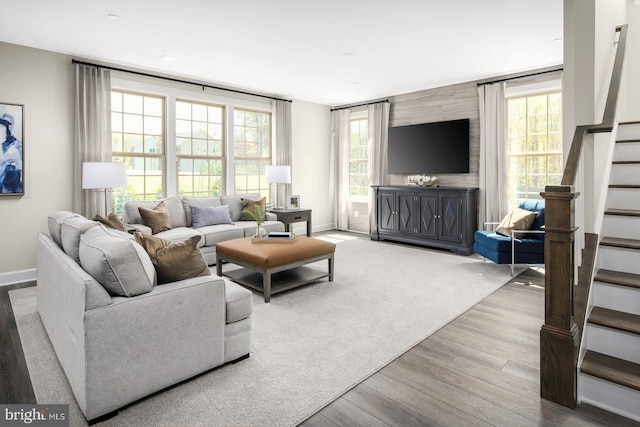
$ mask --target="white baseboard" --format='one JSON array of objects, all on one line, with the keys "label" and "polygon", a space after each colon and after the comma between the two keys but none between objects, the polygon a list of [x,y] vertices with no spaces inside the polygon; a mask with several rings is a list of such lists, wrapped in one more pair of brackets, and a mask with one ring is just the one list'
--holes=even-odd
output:
[{"label": "white baseboard", "polygon": [[4,273],[0,273],[0,286],[10,285],[13,284],[27,282],[36,280],[37,276],[37,271],[34,267],[33,269],[24,270]]}]

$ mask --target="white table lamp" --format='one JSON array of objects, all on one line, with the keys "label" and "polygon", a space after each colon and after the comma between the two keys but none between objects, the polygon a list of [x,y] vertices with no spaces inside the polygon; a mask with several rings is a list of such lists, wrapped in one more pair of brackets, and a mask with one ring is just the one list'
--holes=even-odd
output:
[{"label": "white table lamp", "polygon": [[288,165],[267,165],[265,168],[265,179],[268,184],[276,184],[276,208],[281,209],[287,206],[283,199],[281,202],[280,198],[284,199],[285,195],[285,192],[281,190],[280,184],[291,184],[291,167]]},{"label": "white table lamp", "polygon": [[108,206],[107,202],[108,190],[115,188],[126,187],[127,183],[126,168],[125,163],[119,162],[84,162],[82,173],[82,188],[87,189],[102,190],[105,194],[104,214],[107,215]]}]

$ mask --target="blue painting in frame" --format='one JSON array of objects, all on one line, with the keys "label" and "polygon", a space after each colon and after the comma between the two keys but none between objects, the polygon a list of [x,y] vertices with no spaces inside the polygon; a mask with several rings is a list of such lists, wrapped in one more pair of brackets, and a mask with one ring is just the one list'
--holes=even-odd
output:
[{"label": "blue painting in frame", "polygon": [[24,115],[24,106],[18,104],[0,103],[0,140],[2,143],[0,154],[0,196],[20,196],[24,195],[24,181],[23,164],[24,160],[23,145]]}]

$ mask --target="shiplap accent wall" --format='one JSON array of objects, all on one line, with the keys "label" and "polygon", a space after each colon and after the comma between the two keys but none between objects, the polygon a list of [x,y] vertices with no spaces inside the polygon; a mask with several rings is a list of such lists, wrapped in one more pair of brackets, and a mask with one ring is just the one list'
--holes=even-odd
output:
[{"label": "shiplap accent wall", "polygon": [[[479,106],[477,86],[477,82],[470,82],[390,97],[390,113],[389,126],[391,127],[470,118],[470,172],[466,174],[437,174],[442,186],[469,187],[478,187],[479,179],[479,148],[480,144],[479,115]],[[406,175],[389,174],[389,184],[399,185],[403,184]],[[422,172],[430,175],[429,171]]]}]

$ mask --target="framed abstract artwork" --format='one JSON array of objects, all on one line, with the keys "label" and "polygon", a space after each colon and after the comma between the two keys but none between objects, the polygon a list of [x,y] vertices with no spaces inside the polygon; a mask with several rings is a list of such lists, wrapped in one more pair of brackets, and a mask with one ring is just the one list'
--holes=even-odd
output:
[{"label": "framed abstract artwork", "polygon": [[20,196],[24,195],[24,180],[23,165],[24,161],[23,144],[24,122],[24,106],[18,104],[0,103],[0,141],[2,141],[2,149],[0,153],[0,196]]}]

